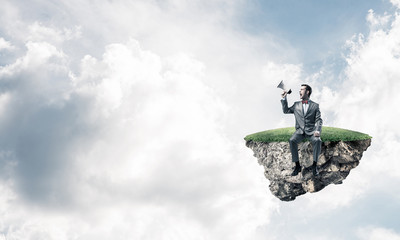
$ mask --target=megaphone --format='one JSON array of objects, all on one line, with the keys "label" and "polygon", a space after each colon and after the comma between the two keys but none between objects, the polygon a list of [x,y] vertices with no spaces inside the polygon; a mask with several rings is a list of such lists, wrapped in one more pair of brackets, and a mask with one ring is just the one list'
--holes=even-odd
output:
[{"label": "megaphone", "polygon": [[285,91],[286,92],[288,93],[286,94],[291,94],[292,90],[291,92],[291,89],[290,89],[287,91],[283,82],[283,80],[282,80],[277,87],[278,88],[279,88]]}]

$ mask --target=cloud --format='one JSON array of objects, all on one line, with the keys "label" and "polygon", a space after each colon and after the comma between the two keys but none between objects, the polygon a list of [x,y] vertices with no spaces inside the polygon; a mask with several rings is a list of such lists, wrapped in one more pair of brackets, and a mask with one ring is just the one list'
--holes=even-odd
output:
[{"label": "cloud", "polygon": [[[220,124],[224,122],[224,114],[227,110],[225,104],[203,80],[207,76],[203,63],[184,54],[180,54],[164,59],[151,52],[142,50],[137,41],[132,40],[126,44],[114,44],[107,47],[102,59],[98,61],[87,56],[82,64],[89,69],[100,69],[96,65],[102,66],[102,71],[95,71],[102,76],[100,81],[96,83],[92,73],[85,71],[74,79],[79,89],[96,100],[92,114],[104,113],[99,116],[107,119],[102,137],[91,146],[90,154],[80,166],[85,169],[82,175],[83,189],[91,189],[94,193],[93,197],[103,204],[129,201],[136,204],[127,208],[143,208],[155,214],[163,226],[168,226],[169,222],[182,230],[173,229],[166,231],[160,229],[157,234],[167,234],[189,236],[191,231],[205,235],[208,228],[211,236],[226,236],[232,234],[227,230],[246,219],[247,222],[234,233],[238,236],[255,228],[260,222],[252,219],[264,219],[264,213],[260,214],[254,209],[255,199],[261,200],[261,196],[253,198],[257,193],[252,190],[245,190],[249,179],[240,172],[248,168],[247,163],[234,156],[237,151],[221,130]],[[107,80],[118,86],[111,87],[117,91],[108,91]],[[234,213],[227,211],[228,206],[236,206]],[[151,209],[160,204],[163,206],[160,211]],[[86,204],[90,204],[90,199],[81,199]],[[149,220],[149,225],[143,226],[148,229],[154,220]],[[187,216],[184,225],[181,214]],[[135,217],[132,224],[141,221]],[[213,229],[214,224],[224,227]],[[248,215],[249,210],[255,215]],[[104,95],[106,87],[108,94]]]},{"label": "cloud", "polygon": [[14,48],[11,44],[11,43],[7,41],[3,38],[0,38],[0,51],[5,50],[12,50]]},{"label": "cloud", "polygon": [[[400,62],[399,55],[400,46],[399,37],[399,19],[396,14],[389,29],[381,28],[371,31],[370,35],[366,38],[360,38],[352,42],[352,50],[347,60],[349,64],[346,70],[347,78],[340,94],[337,95],[337,99],[341,102],[335,109],[337,125],[369,133],[373,138],[372,153],[377,156],[371,158],[381,162],[380,159],[385,158],[385,164],[378,164],[377,167],[387,174],[398,177],[394,167],[398,165],[395,156],[398,148],[400,132],[397,126],[395,113],[393,111],[393,104],[399,101],[398,95],[395,90],[400,87],[397,80],[400,76],[400,72],[397,67]],[[376,167],[373,172],[377,173]]]},{"label": "cloud", "polygon": [[390,0],[390,1],[395,7],[400,8],[400,1],[396,0]]},{"label": "cloud", "polygon": [[400,235],[393,230],[392,229],[388,229],[376,227],[367,227],[369,228],[365,228],[359,229],[357,230],[358,234],[358,237],[363,240],[370,240],[387,239],[391,239],[396,240],[400,239]]},{"label": "cloud", "polygon": [[[191,54],[180,52],[164,57],[152,51],[144,49],[139,41],[133,38],[124,43],[106,44],[101,54],[86,54],[77,59],[75,50],[68,48],[76,39],[63,30],[36,22],[27,27],[29,33],[15,54],[24,51],[14,61],[1,67],[1,104],[2,114],[0,125],[4,137],[0,140],[2,144],[2,171],[9,173],[2,176],[2,185],[8,192],[3,199],[12,199],[6,210],[20,209],[11,216],[4,213],[2,220],[3,232],[7,239],[68,239],[77,236],[87,239],[108,239],[114,237],[151,239],[158,236],[168,236],[172,238],[190,238],[194,232],[201,236],[229,236],[242,239],[249,236],[259,225],[268,221],[268,213],[276,208],[276,201],[265,196],[265,182],[253,178],[253,171],[262,170],[255,164],[249,165],[246,160],[248,153],[244,150],[242,136],[236,141],[229,140],[222,126],[226,121],[230,111],[225,100],[217,95],[217,90],[206,83],[209,79],[208,65]],[[265,210],[259,213],[257,206]]]},{"label": "cloud", "polygon": [[81,36],[81,28],[77,26],[71,29],[72,28],[66,28],[60,29],[48,27],[43,24],[44,23],[38,22],[33,22],[35,23],[29,25],[28,28],[29,33],[26,40],[28,41],[32,41],[39,42],[44,41],[50,43],[54,45],[59,45],[64,42],[67,41],[74,39],[79,39]]}]

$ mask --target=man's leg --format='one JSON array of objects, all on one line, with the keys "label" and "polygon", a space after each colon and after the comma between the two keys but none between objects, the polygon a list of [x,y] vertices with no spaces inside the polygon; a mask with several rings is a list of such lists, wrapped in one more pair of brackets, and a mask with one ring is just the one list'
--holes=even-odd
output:
[{"label": "man's leg", "polygon": [[320,137],[315,137],[313,134],[310,138],[310,140],[313,146],[313,161],[316,163],[318,160],[319,154],[320,156],[321,148],[321,144],[322,142]]},{"label": "man's leg", "polygon": [[298,143],[302,141],[305,137],[305,135],[303,134],[298,134],[294,133],[290,139],[289,141],[290,145],[290,148],[292,156],[292,160],[293,162],[297,162],[299,161],[298,152]]},{"label": "man's leg", "polygon": [[321,144],[322,142],[320,137],[316,137],[312,135],[310,138],[310,140],[313,146],[313,168],[312,166],[313,171],[313,175],[316,176],[320,173],[318,171],[317,168],[317,164],[318,158],[320,154],[321,150]]},{"label": "man's leg", "polygon": [[292,157],[292,161],[296,163],[295,169],[294,170],[291,175],[294,176],[295,176],[301,171],[301,167],[299,163],[298,150],[298,143],[302,141],[304,139],[305,135],[303,134],[298,134],[294,133],[290,139],[291,140],[289,140]]}]

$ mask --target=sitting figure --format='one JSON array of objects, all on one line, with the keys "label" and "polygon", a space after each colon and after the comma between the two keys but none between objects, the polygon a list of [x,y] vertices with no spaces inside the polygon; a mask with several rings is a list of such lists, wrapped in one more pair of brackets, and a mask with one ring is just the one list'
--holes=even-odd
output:
[{"label": "sitting figure", "polygon": [[296,123],[295,125],[296,131],[289,140],[292,157],[292,161],[296,163],[295,168],[291,175],[296,176],[301,171],[301,167],[299,162],[298,149],[298,145],[305,137],[312,143],[313,149],[313,163],[312,168],[314,177],[315,175],[316,177],[319,173],[317,169],[317,163],[319,155],[321,151],[321,140],[320,136],[323,122],[321,118],[321,114],[319,108],[319,104],[309,100],[312,92],[312,88],[306,84],[302,84],[299,92],[301,101],[297,101],[290,107],[288,107],[287,98],[286,100],[287,92],[285,91],[283,92],[281,101],[284,114],[294,114]]}]

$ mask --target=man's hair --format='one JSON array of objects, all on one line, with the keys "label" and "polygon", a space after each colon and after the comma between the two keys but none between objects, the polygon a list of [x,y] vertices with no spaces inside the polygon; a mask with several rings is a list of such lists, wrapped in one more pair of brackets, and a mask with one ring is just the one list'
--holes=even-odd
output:
[{"label": "man's hair", "polygon": [[308,96],[310,97],[312,92],[312,88],[308,85],[307,84],[303,84],[300,86],[305,86],[306,88],[306,92],[309,91],[309,95]]}]

